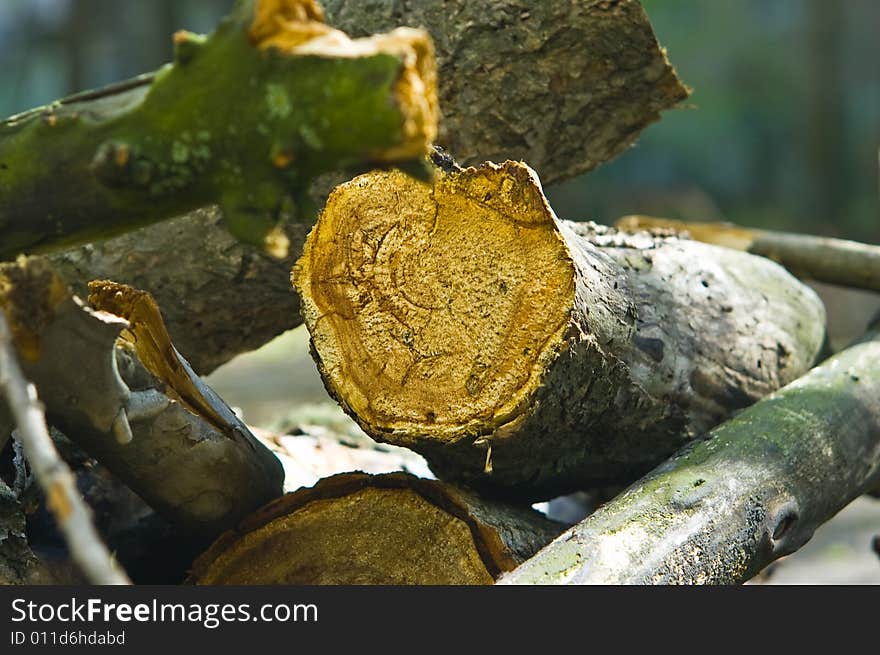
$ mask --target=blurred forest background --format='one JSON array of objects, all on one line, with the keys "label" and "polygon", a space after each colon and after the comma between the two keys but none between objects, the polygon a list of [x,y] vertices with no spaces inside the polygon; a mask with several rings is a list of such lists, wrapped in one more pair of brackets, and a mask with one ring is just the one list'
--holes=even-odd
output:
[{"label": "blurred forest background", "polygon": [[[657,34],[684,82],[695,90],[686,107],[664,114],[661,121],[647,129],[635,147],[591,173],[546,190],[560,217],[611,222],[624,214],[639,213],[692,220],[728,220],[744,225],[880,242],[880,0],[642,0]],[[171,34],[180,28],[207,33],[230,8],[234,0],[0,0],[0,115],[7,116],[77,91],[92,88],[154,69],[171,58]],[[302,328],[220,368],[208,381],[253,424],[279,428],[295,414],[297,420],[344,421],[327,399],[308,354]],[[804,550],[780,564],[770,582],[880,582],[880,562],[870,551],[870,536],[880,531],[880,503],[860,499],[824,528]],[[877,295],[816,286],[827,305],[832,343],[838,348],[859,334],[880,305]]]}]

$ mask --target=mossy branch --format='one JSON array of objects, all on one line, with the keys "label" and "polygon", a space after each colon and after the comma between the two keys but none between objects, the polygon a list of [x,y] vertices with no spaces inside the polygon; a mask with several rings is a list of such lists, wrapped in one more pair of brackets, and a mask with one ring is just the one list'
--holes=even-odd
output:
[{"label": "mossy branch", "polygon": [[155,73],[99,91],[85,93],[9,118],[0,125],[0,253],[2,259],[111,236],[214,203],[223,207],[228,228],[240,239],[281,257],[287,253],[287,238],[275,225],[284,217],[296,212],[312,178],[328,170],[421,159],[435,135],[437,118],[434,66],[430,38],[423,31],[403,29],[384,35],[354,41],[321,22],[322,12],[311,0],[241,0],[208,38],[181,31],[174,36],[176,60]]},{"label": "mossy branch", "polygon": [[[630,146],[642,129],[688,96],[653,33],[650,22],[637,1],[529,3],[527,10],[519,0],[423,0],[419,2],[324,0],[330,23],[356,36],[386,30],[400,24],[422,26],[435,36],[439,98],[443,116],[437,141],[464,163],[524,158],[546,182],[563,180],[599,165]],[[289,221],[286,229],[291,254],[284,262],[271,261],[246,244],[237,243],[221,228],[223,213],[214,206],[104,242],[61,253],[54,259],[60,273],[82,294],[89,279],[108,278],[150,291],[162,307],[171,335],[198,372],[208,371],[240,352],[256,348],[278,334],[301,323],[298,297],[289,290],[288,275],[311,225]],[[314,186],[325,192],[348,177],[327,176]],[[315,193],[315,202],[322,205],[327,193]]]},{"label": "mossy branch", "polygon": [[868,338],[833,357],[804,376],[710,432],[706,440],[679,453],[587,519],[578,524],[501,581],[506,584],[653,583],[701,583],[728,584],[746,581],[774,560],[803,546],[819,526],[880,481],[880,332],[874,331]]}]

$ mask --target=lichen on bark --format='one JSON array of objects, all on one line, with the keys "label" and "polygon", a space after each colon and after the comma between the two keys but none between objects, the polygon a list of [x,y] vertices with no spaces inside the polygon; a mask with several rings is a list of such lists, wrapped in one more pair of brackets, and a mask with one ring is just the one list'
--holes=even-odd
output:
[{"label": "lichen on bark", "polygon": [[810,539],[814,531],[854,499],[880,483],[880,377],[876,368],[880,357],[880,343],[876,329],[863,340],[822,363],[807,374],[710,431],[704,440],[685,448],[537,554],[534,558],[501,580],[508,584],[734,584],[746,581],[776,559],[795,551]]},{"label": "lichen on bark", "polygon": [[175,36],[177,59],[154,74],[102,90],[87,92],[0,122],[0,228],[4,235],[0,259],[108,237],[214,203],[223,206],[227,226],[236,237],[281,258],[287,253],[287,238],[277,223],[300,206],[311,181],[319,174],[342,167],[421,159],[435,136],[437,117],[434,65],[429,37],[420,30],[400,29],[389,34],[354,40],[324,24],[311,0],[242,0],[207,39],[182,32]]},{"label": "lichen on bark", "polygon": [[[421,25],[433,35],[439,71],[438,91],[442,116],[439,141],[464,163],[523,158],[538,170],[545,182],[566,179],[617,155],[636,139],[642,129],[687,96],[652,31],[648,18],[635,0],[616,2],[574,2],[534,3],[528,8],[513,0],[400,3],[389,0],[366,3],[329,0],[324,3],[331,23],[357,36],[403,25]],[[254,248],[237,242],[221,229],[224,214],[214,207],[204,208],[156,226],[56,255],[54,262],[67,281],[82,294],[89,279],[110,278],[151,292],[162,306],[171,335],[198,372],[206,373],[238,353],[256,348],[287,329],[300,325],[299,299],[288,287],[288,272],[300,254],[309,226],[288,220],[285,230],[291,253],[280,264],[269,260]],[[331,187],[352,177],[344,173],[322,179],[312,202],[321,207]]]}]

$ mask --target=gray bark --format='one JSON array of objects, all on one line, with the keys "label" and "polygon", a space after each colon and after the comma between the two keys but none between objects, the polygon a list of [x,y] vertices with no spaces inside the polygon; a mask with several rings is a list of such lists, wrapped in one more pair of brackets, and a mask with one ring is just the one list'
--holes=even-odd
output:
[{"label": "gray bark", "polygon": [[218,207],[209,207],[158,225],[52,256],[53,266],[78,295],[87,296],[87,283],[94,279],[113,279],[150,292],[160,305],[172,339],[197,372],[206,373],[239,353],[257,348],[282,332],[300,324],[299,301],[289,282],[290,270],[301,252],[310,225],[291,223],[284,227],[290,241],[289,257],[280,260],[269,257],[256,248],[240,242],[223,227],[223,216]]},{"label": "gray bark", "polygon": [[706,440],[680,452],[581,523],[572,528],[500,582],[507,584],[674,583],[732,584],[746,581],[774,560],[796,550],[809,540],[816,528],[880,481],[880,333],[874,331],[868,340],[848,348],[789,385],[710,432]]},{"label": "gray bark", "polygon": [[440,79],[441,132],[438,142],[464,164],[477,164],[483,161],[525,160],[548,185],[590,170],[627,149],[647,125],[659,119],[661,111],[675,106],[689,95],[654,37],[648,18],[637,0],[564,0],[553,2],[523,2],[519,0],[422,0],[418,2],[338,0],[323,1],[329,23],[359,36],[397,24],[426,27],[434,40]]},{"label": "gray bark", "polygon": [[798,277],[848,287],[880,292],[880,246],[833,238],[748,228],[728,223],[711,223],[689,222],[635,215],[621,218],[615,225],[624,230],[649,229],[659,234],[684,233],[696,240],[741,250],[766,257],[781,264]]},{"label": "gray bark", "polygon": [[[817,361],[825,342],[825,311],[818,297],[772,261],[684,239],[625,234],[590,223],[559,222],[560,230],[573,256],[579,275],[572,325],[576,325],[567,356],[557,358],[524,416],[475,441],[464,439],[449,444],[423,443],[418,447],[440,479],[459,480],[494,493],[541,499],[583,488],[626,482],[642,475],[696,436],[803,374]],[[485,449],[491,445],[492,472],[485,471]],[[393,441],[391,435],[373,435]]]}]

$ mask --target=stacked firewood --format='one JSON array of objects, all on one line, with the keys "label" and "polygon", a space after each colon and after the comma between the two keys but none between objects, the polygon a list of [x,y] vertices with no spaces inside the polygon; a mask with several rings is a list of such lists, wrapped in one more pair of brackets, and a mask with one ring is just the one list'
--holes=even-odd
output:
[{"label": "stacked firewood", "polygon": [[[879,344],[870,338],[807,374],[827,353],[824,308],[817,295],[771,258],[690,238],[686,226],[641,220],[615,228],[557,218],[540,185],[574,176],[623,151],[646,125],[687,97],[637,2],[542,3],[526,12],[513,2],[422,2],[402,16],[387,3],[327,2],[330,19],[354,33],[389,28],[391,21],[421,24],[435,39],[410,29],[354,42],[323,24],[321,8],[306,0],[246,0],[210,39],[178,34],[178,58],[170,72],[11,119],[0,128],[0,152],[24,172],[0,196],[0,228],[8,231],[7,256],[59,246],[62,251],[0,263],[0,302],[21,374],[35,384],[56,443],[72,466],[104,538],[135,581],[218,584],[489,584],[496,582],[737,582],[801,545],[816,527],[880,477]],[[307,429],[297,437],[266,434],[248,427],[199,376],[303,321],[326,389],[367,436],[354,443]],[[0,539],[0,576],[7,582],[81,579],[64,554],[45,509],[65,528],[64,504],[35,494],[19,443],[29,444],[16,406],[0,407],[0,443],[11,456],[0,498],[7,537]],[[226,145],[207,158],[216,142],[178,92],[230,52],[265,83],[266,117],[248,104],[258,147],[229,130]],[[366,94],[353,114],[354,144],[315,118],[327,107],[298,107],[279,85],[280,61],[299,74],[311,64],[332,101],[358,105],[357,85],[383,79],[385,96]],[[50,142],[59,123],[71,176],[52,200],[39,197],[39,167],[27,168],[29,150]],[[573,528],[533,509],[533,504],[578,491],[610,502]],[[197,207],[179,218],[76,249],[70,242],[109,233],[159,220]],[[138,140],[164,110],[179,118],[171,133]],[[315,221],[305,210],[311,180],[323,209]],[[381,167],[336,186],[339,170]],[[68,205],[73,219],[62,228],[43,224]],[[242,27],[259,54],[250,52],[227,32]],[[837,283],[867,279],[833,267]],[[868,263],[876,256],[869,246],[853,246]],[[330,73],[316,62],[343,59]],[[430,145],[444,143],[461,163]],[[216,228],[223,221],[241,241]],[[835,254],[850,246],[824,243]]]}]

